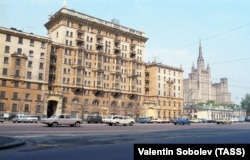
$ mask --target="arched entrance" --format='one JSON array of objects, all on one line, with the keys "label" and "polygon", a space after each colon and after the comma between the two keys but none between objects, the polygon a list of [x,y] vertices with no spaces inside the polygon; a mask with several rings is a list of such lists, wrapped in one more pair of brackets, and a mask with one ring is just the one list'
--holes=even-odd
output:
[{"label": "arched entrance", "polygon": [[58,102],[56,101],[48,101],[47,115],[47,117],[51,117],[54,113],[55,114],[57,107]]}]

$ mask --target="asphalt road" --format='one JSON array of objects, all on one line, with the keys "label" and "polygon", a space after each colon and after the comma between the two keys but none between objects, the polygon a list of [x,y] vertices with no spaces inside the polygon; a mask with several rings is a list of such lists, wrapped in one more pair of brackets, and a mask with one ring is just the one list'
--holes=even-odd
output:
[{"label": "asphalt road", "polygon": [[26,145],[17,148],[1,151],[0,152],[0,160],[9,159],[7,160],[15,159],[24,160],[43,159],[50,160],[48,159],[78,160],[90,159],[99,160],[107,159],[112,160],[118,159],[121,160],[133,160],[133,152],[134,144],[142,144],[146,143],[153,144],[221,144],[250,144],[250,123],[237,123],[230,125],[204,124],[178,125],[176,126],[172,124],[137,124],[133,126],[108,126],[104,124],[82,124],[81,127],[70,127],[66,126],[58,127],[48,127],[42,124],[21,124],[5,123],[0,125],[0,136],[8,136],[25,139]]}]

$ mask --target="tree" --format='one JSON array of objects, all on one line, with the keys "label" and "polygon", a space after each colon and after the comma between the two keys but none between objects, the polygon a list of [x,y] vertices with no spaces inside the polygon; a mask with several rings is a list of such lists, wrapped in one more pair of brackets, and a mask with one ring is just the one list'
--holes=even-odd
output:
[{"label": "tree", "polygon": [[246,109],[247,112],[250,112],[250,94],[246,94],[245,97],[246,98],[242,98],[241,105],[242,108]]}]

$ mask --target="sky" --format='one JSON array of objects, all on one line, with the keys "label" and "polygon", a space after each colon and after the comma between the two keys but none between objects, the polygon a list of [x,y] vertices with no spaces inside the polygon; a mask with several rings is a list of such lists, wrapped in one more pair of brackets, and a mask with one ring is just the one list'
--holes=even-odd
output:
[{"label": "sky", "polygon": [[250,66],[250,0],[146,0],[17,0],[0,0],[0,26],[9,28],[12,27],[43,36],[47,36],[47,31],[44,25],[48,20],[50,14],[54,14],[66,4],[67,8],[108,21],[114,19],[118,19],[121,25],[140,31],[143,31],[148,39],[145,46],[145,62],[156,60],[157,62],[175,67],[182,67],[184,71],[183,76],[187,79],[193,64],[197,67],[197,61],[199,50],[199,43],[201,42],[204,61],[206,66],[210,64],[212,83],[219,83],[221,78],[228,78],[229,90],[232,96],[232,100],[235,104],[239,104],[246,94],[250,92],[250,74],[249,70]]}]

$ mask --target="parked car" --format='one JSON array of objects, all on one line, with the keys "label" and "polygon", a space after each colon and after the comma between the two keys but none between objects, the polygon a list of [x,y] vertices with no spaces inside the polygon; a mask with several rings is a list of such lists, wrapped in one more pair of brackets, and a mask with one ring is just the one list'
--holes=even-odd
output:
[{"label": "parked car", "polygon": [[194,118],[189,121],[192,123],[200,123],[202,122],[198,119]]},{"label": "parked car", "polygon": [[207,120],[204,118],[198,118],[198,120],[202,123],[207,123]]},{"label": "parked car", "polygon": [[218,119],[217,121],[216,119],[216,124],[231,124],[233,122],[231,120],[223,119]]},{"label": "parked car", "polygon": [[186,118],[177,118],[172,121],[174,124],[175,125],[179,124],[180,125],[186,125],[184,124],[190,125],[190,120]]},{"label": "parked car", "polygon": [[88,122],[86,123],[102,123],[102,117],[100,116],[88,116],[86,121]]},{"label": "parked car", "polygon": [[3,123],[4,121],[4,117],[0,116],[0,122]]},{"label": "parked car", "polygon": [[210,119],[205,121],[208,123],[216,123],[216,120],[212,119]]},{"label": "parked car", "polygon": [[15,123],[26,123],[27,121],[27,119],[25,115],[23,114],[17,114],[13,119],[12,117],[12,122]]},{"label": "parked car", "polygon": [[137,117],[137,122],[140,123],[152,123],[151,118],[149,117],[139,117],[138,119]]},{"label": "parked car", "polygon": [[239,119],[235,117],[236,118],[231,118],[232,123],[240,122],[239,121]]},{"label": "parked car", "polygon": [[250,116],[246,116],[245,119],[246,122],[250,122]]},{"label": "parked car", "polygon": [[67,125],[72,126],[79,127],[82,122],[82,119],[76,118],[71,118],[69,115],[65,114],[59,114],[57,115],[53,115],[49,118],[45,118],[41,119],[41,123],[46,124],[50,127],[55,127],[59,125]]},{"label": "parked car", "polygon": [[125,125],[123,126],[130,125],[130,126],[134,125],[135,121],[133,118],[126,116],[115,115],[111,115],[104,118],[106,119],[103,119],[103,123],[107,123],[109,126],[116,125]]},{"label": "parked car", "polygon": [[170,119],[166,118],[162,118],[161,121],[161,123],[170,123]]},{"label": "parked car", "polygon": [[153,123],[162,123],[162,119],[158,118],[152,118],[151,121]]},{"label": "parked car", "polygon": [[34,115],[25,115],[26,119],[26,122],[29,123],[38,123],[38,116]]}]

